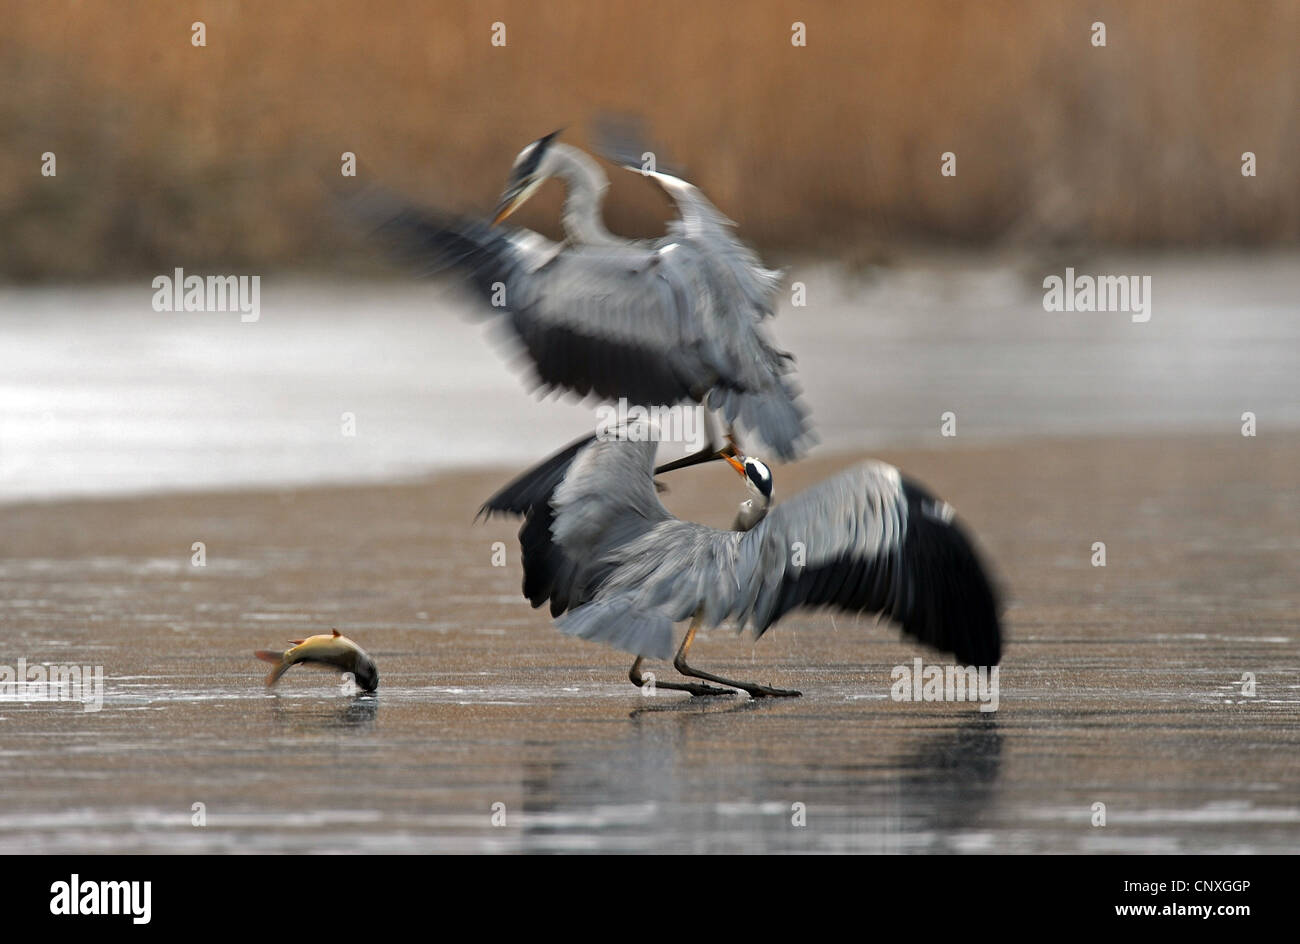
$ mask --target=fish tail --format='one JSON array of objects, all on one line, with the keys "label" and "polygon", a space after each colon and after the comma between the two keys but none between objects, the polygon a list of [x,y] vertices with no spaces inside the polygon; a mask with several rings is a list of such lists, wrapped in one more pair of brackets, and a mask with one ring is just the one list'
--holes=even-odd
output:
[{"label": "fish tail", "polygon": [[254,654],[259,659],[276,664],[266,678],[265,683],[267,687],[272,687],[291,665],[282,661],[285,653],[268,650],[257,650]]}]

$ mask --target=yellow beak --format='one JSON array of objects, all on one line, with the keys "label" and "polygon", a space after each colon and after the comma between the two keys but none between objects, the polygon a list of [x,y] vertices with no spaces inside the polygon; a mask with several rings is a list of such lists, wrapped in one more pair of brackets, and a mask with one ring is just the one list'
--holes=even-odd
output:
[{"label": "yellow beak", "polygon": [[498,225],[514,213],[523,202],[521,199],[516,199],[503,202],[498,208],[492,222],[493,227]]}]

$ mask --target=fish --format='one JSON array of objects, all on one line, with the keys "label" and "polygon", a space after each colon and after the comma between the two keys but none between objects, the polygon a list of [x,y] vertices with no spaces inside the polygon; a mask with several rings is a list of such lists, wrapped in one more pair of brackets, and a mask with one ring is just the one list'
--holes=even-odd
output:
[{"label": "fish", "polygon": [[373,658],[354,642],[334,629],[331,635],[321,634],[298,640],[291,640],[292,648],[284,651],[256,650],[254,654],[258,659],[276,664],[264,682],[268,688],[273,687],[288,669],[298,663],[316,664],[333,667],[351,674],[356,684],[364,691],[374,692],[378,685],[378,671]]}]

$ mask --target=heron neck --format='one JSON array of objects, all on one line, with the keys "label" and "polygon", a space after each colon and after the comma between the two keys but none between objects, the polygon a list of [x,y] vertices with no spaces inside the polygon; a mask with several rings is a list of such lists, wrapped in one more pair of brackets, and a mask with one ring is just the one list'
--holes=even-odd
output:
[{"label": "heron neck", "polygon": [[605,228],[601,212],[608,179],[598,165],[580,150],[561,143],[554,143],[552,149],[553,175],[562,179],[566,186],[566,197],[562,212],[562,223],[567,234],[573,242],[588,244],[605,244],[622,242]]},{"label": "heron neck", "polygon": [[770,507],[770,500],[760,497],[755,497],[741,503],[737,518],[733,525],[733,530],[742,531],[749,531],[764,519]]}]

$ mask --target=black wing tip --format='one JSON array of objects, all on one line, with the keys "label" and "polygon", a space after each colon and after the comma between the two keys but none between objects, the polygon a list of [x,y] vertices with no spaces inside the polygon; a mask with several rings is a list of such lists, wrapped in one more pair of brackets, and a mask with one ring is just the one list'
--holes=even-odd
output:
[{"label": "black wing tip", "polygon": [[494,513],[502,513],[520,516],[525,515],[540,503],[547,501],[564,476],[578,452],[597,437],[594,432],[581,437],[520,475],[504,486],[484,502],[479,511],[479,516],[490,517]]},{"label": "black wing tip", "polygon": [[903,567],[917,583],[916,609],[903,622],[905,632],[938,649],[951,653],[964,665],[996,667],[1001,661],[1004,644],[1001,595],[973,541],[950,508],[917,483],[904,477],[902,485],[909,511],[909,525],[903,548]]},{"label": "black wing tip", "polygon": [[392,262],[417,271],[420,275],[436,275],[458,268],[482,291],[490,291],[491,282],[506,280],[515,262],[515,251],[508,238],[512,230],[507,227],[492,227],[488,221],[464,214],[423,206],[384,191],[375,191],[348,197],[343,212],[357,227],[366,231],[370,240],[381,248]]}]

